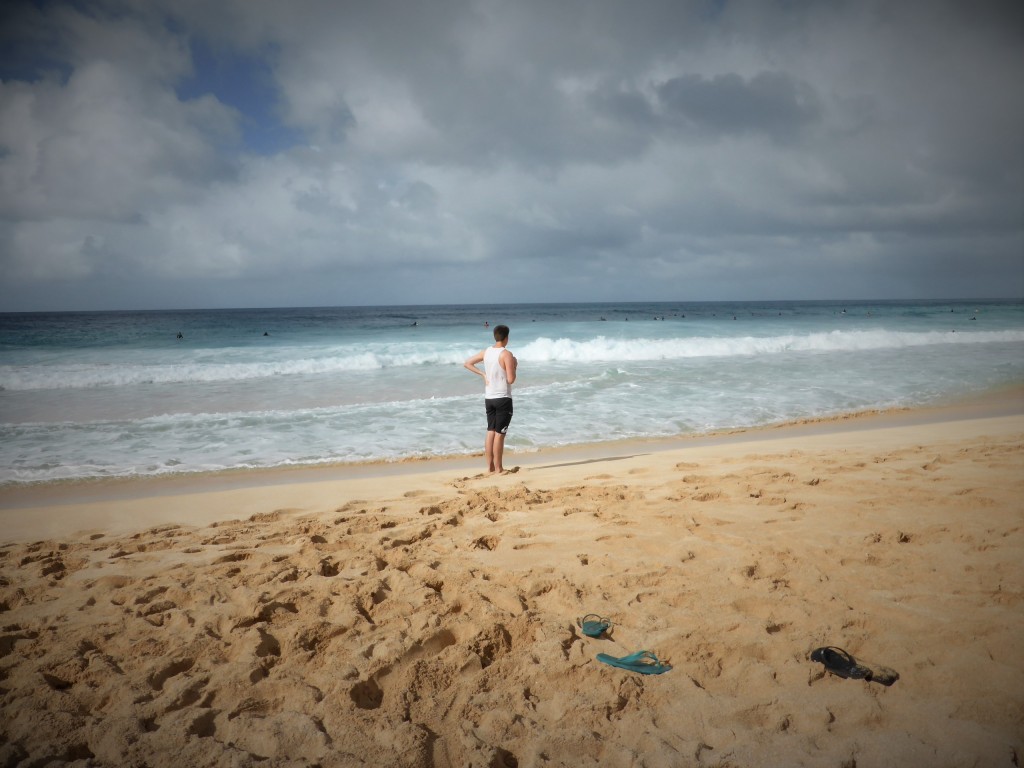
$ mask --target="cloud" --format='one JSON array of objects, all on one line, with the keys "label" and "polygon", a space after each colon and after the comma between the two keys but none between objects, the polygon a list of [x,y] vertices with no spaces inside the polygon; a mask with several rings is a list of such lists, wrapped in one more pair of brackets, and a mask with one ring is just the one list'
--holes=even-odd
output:
[{"label": "cloud", "polygon": [[1024,56],[1019,3],[899,3],[620,2],[496,3],[481,1],[342,3],[308,0],[296,7],[260,0],[21,5],[5,11],[0,64],[0,309],[196,305],[476,301],[492,275],[501,273],[505,299],[722,298],[1024,294],[1024,99],[1016,83]]},{"label": "cloud", "polygon": [[821,110],[816,94],[810,86],[783,73],[762,72],[747,81],[735,74],[721,75],[706,79],[698,75],[685,75],[673,78],[658,86],[657,91],[660,102],[669,116],[678,118],[685,128],[717,137],[744,134],[764,135],[783,143],[796,141],[801,130],[819,119]]},{"label": "cloud", "polygon": [[44,220],[129,221],[144,217],[148,210],[192,195],[196,187],[231,172],[231,165],[217,150],[237,136],[237,114],[210,97],[181,102],[173,91],[172,82],[188,71],[188,59],[182,44],[166,33],[156,35],[132,21],[100,21],[69,9],[58,8],[43,22],[51,27],[51,34],[66,43],[67,77],[49,71],[35,81],[6,80],[0,84],[0,145],[6,150],[0,164],[0,214],[8,219],[39,222]]}]

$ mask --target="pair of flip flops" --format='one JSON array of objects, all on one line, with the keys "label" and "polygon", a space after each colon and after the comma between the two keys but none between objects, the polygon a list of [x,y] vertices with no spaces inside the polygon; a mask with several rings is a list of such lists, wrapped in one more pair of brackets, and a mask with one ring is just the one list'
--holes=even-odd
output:
[{"label": "pair of flip flops", "polygon": [[[614,667],[647,675],[656,674],[661,674],[671,669],[671,665],[662,663],[653,652],[642,650],[623,657],[616,657],[600,652],[596,657],[598,661]],[[600,637],[608,631],[613,624],[610,620],[594,614],[587,614],[580,622],[581,631],[589,637],[596,638]]]},{"label": "pair of flip flops", "polygon": [[889,687],[900,678],[898,673],[886,667],[872,668],[857,662],[853,656],[841,648],[830,646],[818,648],[811,652],[810,657],[812,661],[822,663],[827,671],[837,676],[847,679],[862,679],[866,681],[875,682]]}]

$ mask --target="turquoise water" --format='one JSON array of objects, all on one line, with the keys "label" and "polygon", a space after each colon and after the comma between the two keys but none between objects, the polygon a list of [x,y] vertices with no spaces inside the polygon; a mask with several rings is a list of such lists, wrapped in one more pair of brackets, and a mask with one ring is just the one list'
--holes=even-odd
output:
[{"label": "turquoise water", "polygon": [[42,482],[71,478],[114,477],[471,454],[481,450],[484,429],[481,380],[462,369],[463,359],[491,344],[490,326],[503,322],[512,328],[509,346],[521,363],[514,391],[516,414],[505,445],[510,452],[622,439],[682,435],[834,415],[858,410],[924,405],[1024,382],[1024,302],[946,302],[830,302],[579,304],[176,311],[0,315],[0,483]]}]

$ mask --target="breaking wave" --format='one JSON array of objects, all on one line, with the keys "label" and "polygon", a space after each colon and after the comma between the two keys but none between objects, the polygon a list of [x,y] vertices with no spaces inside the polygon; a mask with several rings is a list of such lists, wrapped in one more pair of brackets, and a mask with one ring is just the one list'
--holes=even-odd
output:
[{"label": "breaking wave", "polygon": [[[435,347],[360,349],[351,350],[325,349],[318,355],[307,347],[294,350],[303,356],[259,361],[216,361],[209,352],[201,359],[114,363],[100,361],[24,366],[0,366],[0,389],[7,391],[98,388],[156,384],[180,384],[246,381],[287,376],[325,375],[417,366],[437,367],[461,365],[468,350],[449,345]],[[970,345],[1024,342],[1024,330],[969,332],[913,332],[876,330],[872,331],[833,331],[800,335],[652,338],[613,338],[600,336],[585,340],[539,338],[514,350],[520,361],[538,363],[563,362],[611,364],[644,361],[665,361],[707,357],[720,358],[780,355],[790,353],[833,353],[891,349],[937,345]]]}]

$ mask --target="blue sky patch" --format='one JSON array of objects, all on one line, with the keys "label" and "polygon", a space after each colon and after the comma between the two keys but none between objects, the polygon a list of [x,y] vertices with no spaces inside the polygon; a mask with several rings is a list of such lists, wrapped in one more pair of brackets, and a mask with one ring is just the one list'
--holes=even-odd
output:
[{"label": "blue sky patch", "polygon": [[280,96],[271,65],[274,58],[271,52],[263,52],[259,55],[246,55],[221,47],[212,47],[199,38],[191,38],[190,44],[194,73],[176,86],[176,93],[181,100],[189,100],[211,94],[221,102],[238,110],[242,115],[241,128],[245,150],[256,154],[272,155],[303,142],[302,132],[282,123],[279,113]]}]

